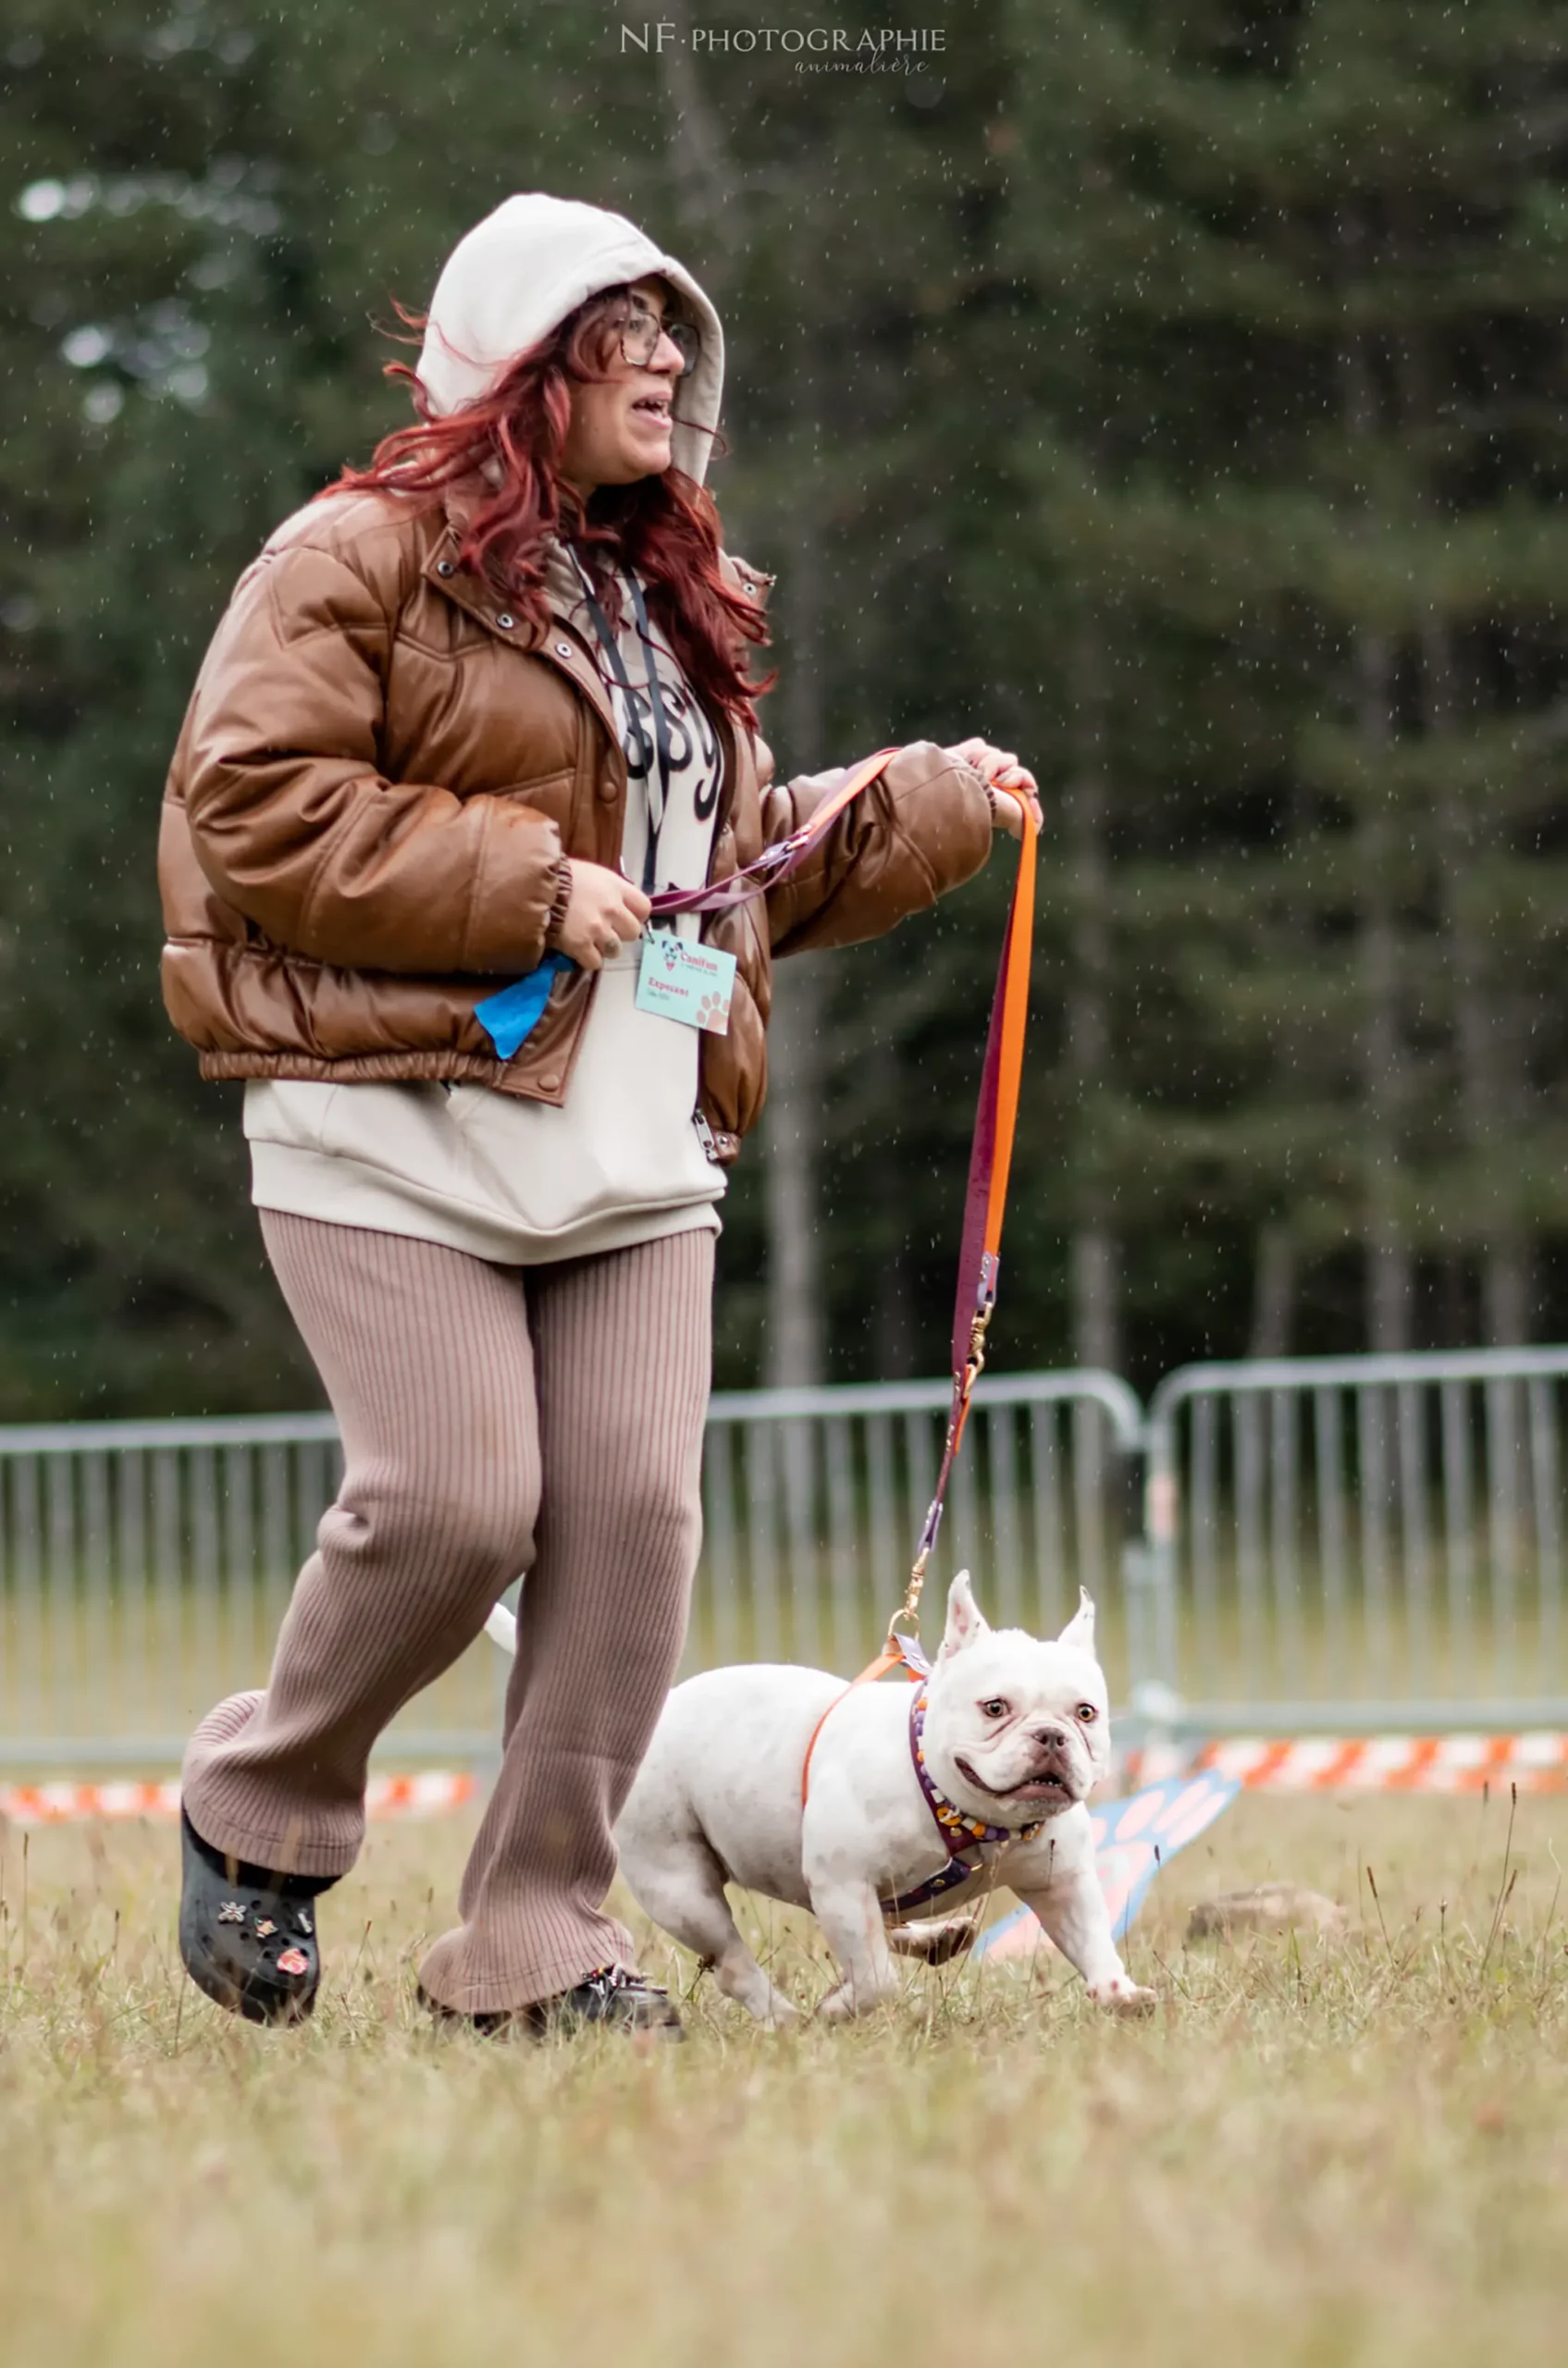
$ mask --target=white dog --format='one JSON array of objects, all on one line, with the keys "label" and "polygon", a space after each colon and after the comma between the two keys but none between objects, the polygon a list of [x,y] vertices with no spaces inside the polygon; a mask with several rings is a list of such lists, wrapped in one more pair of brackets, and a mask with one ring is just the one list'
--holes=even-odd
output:
[{"label": "white dog", "polygon": [[[987,1625],[964,1572],[951,1584],[944,1644],[925,1684],[870,1684],[848,1692],[834,1675],[794,1666],[740,1665],[698,1675],[673,1691],[616,1832],[623,1874],[646,1913],[712,1967],[719,1988],[766,2025],[795,2016],[740,1936],[724,1895],[729,1881],[816,1914],[843,1976],[820,2010],[832,2017],[863,2013],[895,1989],[891,1947],[940,1963],[971,1938],[969,1918],[943,1918],[907,1928],[901,1919],[940,1897],[944,1906],[979,1899],[997,1881],[1027,1902],[1100,2004],[1126,2013],[1151,2011],[1154,1993],[1131,1982],[1117,1954],[1096,1870],[1086,1798],[1105,1772],[1108,1755],[1106,1684],[1093,1651],[1093,1607],[1089,1597],[1056,1642]],[[815,1733],[805,1807],[802,1772]]]}]

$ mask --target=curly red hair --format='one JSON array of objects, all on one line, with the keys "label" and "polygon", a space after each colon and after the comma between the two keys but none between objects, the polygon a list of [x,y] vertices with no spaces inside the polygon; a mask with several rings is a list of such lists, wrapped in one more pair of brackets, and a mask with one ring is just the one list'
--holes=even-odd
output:
[{"label": "curly red hair", "polygon": [[[348,466],[320,499],[346,490],[430,496],[471,479],[484,487],[464,528],[459,563],[484,576],[543,636],[549,621],[543,577],[547,544],[554,536],[574,542],[611,610],[619,605],[611,569],[616,561],[636,569],[648,586],[649,616],[661,628],[699,700],[747,730],[756,727],[755,699],[774,679],[751,680],[746,644],[767,644],[762,610],[726,583],[721,569],[720,515],[710,493],[680,469],[597,491],[586,502],[559,472],[569,425],[571,382],[607,377],[614,302],[627,291],[611,289],[575,309],[546,338],[520,352],[487,395],[442,417],[431,416],[417,376],[405,364],[389,364],[387,375],[409,380],[420,419],[381,439],[367,468]],[[411,330],[423,330],[425,320],[397,308]]]}]

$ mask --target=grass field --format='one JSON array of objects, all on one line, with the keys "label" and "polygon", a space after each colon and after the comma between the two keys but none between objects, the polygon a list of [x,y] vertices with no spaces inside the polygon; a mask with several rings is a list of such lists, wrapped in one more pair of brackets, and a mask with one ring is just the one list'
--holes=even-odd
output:
[{"label": "grass field", "polygon": [[[1133,1940],[1132,1963],[1164,2002],[1151,2025],[1103,2022],[1068,1976],[911,1970],[900,2004],[866,2027],[759,2036],[699,1984],[687,2008],[691,2044],[645,2056],[607,2040],[544,2047],[437,2038],[412,2003],[417,1947],[449,1915],[467,1826],[376,1829],[358,1872],[323,1904],[328,1980],[316,2023],[299,2034],[259,2034],[210,2009],[173,1971],[174,1844],[167,1830],[67,1830],[5,1838],[0,1920],[0,2359],[6,2368],[179,2368],[615,2362],[626,2368],[776,2368],[1013,2357],[1181,2368],[1389,2368],[1562,2360],[1568,2288],[1568,1960],[1555,1892],[1568,1852],[1568,1800],[1521,1801],[1504,1875],[1507,1801],[1305,1801],[1246,1798],[1159,1880]],[[1183,1950],[1184,1914],[1194,1897],[1273,1875],[1316,1884],[1350,1908],[1347,1939]],[[797,1997],[825,1984],[809,1928],[759,1908],[753,1917]]]}]

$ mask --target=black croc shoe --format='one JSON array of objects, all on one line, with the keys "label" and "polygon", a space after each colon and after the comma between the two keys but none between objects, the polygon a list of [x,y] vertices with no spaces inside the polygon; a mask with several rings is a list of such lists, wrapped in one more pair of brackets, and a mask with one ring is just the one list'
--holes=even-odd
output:
[{"label": "black croc shoe", "polygon": [[685,2029],[667,1992],[623,1967],[597,1969],[568,1992],[519,2009],[466,2013],[445,2006],[420,1988],[419,2002],[443,2025],[465,2027],[489,2038],[517,2033],[537,2038],[570,2034],[588,2024],[602,2024],[630,2034],[652,2034],[664,2042],[684,2041]]},{"label": "black croc shoe", "polygon": [[201,1840],[181,1812],[183,1878],[179,1929],[179,1954],[189,1977],[216,2003],[258,2024],[292,2023],[313,2012],[320,1979],[320,1959],[315,1933],[315,1899],[330,1879],[279,1877],[264,1868],[229,1860]]}]

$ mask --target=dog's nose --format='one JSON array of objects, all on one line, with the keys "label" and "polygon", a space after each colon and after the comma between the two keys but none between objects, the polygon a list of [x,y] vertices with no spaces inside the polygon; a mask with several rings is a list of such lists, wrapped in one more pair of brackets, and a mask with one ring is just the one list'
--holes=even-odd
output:
[{"label": "dog's nose", "polygon": [[1031,1731],[1033,1739],[1044,1748],[1060,1750],[1066,1747],[1067,1738],[1064,1729],[1056,1727],[1043,1727]]}]

